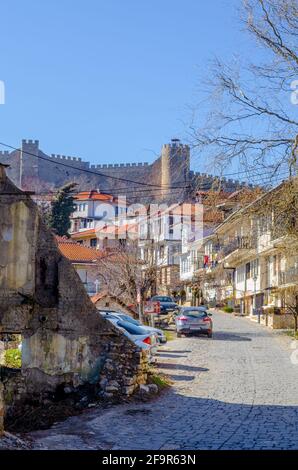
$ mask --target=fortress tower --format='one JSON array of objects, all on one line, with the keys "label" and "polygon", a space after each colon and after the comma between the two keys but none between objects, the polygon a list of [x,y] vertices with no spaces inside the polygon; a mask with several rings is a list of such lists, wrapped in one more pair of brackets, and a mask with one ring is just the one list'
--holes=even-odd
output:
[{"label": "fortress tower", "polygon": [[163,187],[170,186],[178,186],[184,188],[189,184],[190,178],[190,150],[189,146],[181,143],[179,139],[172,139],[170,144],[165,144],[162,146],[161,157],[161,184]]},{"label": "fortress tower", "polygon": [[19,153],[21,177],[39,177],[39,158],[38,160],[39,152],[39,140],[28,140],[22,139],[21,151]]}]

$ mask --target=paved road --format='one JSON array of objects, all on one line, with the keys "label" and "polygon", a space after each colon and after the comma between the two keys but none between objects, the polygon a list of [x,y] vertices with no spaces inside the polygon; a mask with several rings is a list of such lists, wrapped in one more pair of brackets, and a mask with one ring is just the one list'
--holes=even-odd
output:
[{"label": "paved road", "polygon": [[35,448],[62,449],[249,449],[298,449],[298,365],[293,364],[290,359],[292,351],[289,338],[271,331],[246,319],[221,313],[213,315],[215,332],[213,340],[203,337],[183,338],[169,342],[160,353],[159,361],[161,369],[173,378],[175,385],[169,392],[152,402],[117,406],[104,411],[92,409],[55,426],[50,430],[32,433],[30,437],[34,439]]}]

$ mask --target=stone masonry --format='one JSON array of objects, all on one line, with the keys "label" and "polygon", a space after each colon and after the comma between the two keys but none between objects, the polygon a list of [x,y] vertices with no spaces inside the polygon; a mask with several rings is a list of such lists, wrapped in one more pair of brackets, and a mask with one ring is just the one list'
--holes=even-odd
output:
[{"label": "stone masonry", "polygon": [[3,385],[0,381],[0,438],[3,434],[4,430],[4,406],[3,389]]},{"label": "stone masonry", "polygon": [[[59,388],[67,386],[74,390],[85,384],[96,387],[102,395],[130,395],[141,383],[146,383],[147,357],[133,343],[108,321],[102,318],[90,300],[77,274],[67,259],[62,256],[50,231],[44,226],[37,209],[29,194],[21,191],[7,178],[5,166],[0,165],[0,338],[14,333],[22,336],[22,368],[16,375],[3,373],[5,407],[20,406],[33,398],[41,403]],[[16,391],[11,385],[11,380],[18,385]]]},{"label": "stone masonry", "polygon": [[[92,164],[79,158],[56,154],[47,155],[40,149],[38,140],[23,140],[19,151],[0,151],[0,163],[9,164],[8,174],[12,181],[20,187],[26,187],[38,191],[46,185],[56,188],[68,182],[73,181],[78,182],[78,190],[99,189],[107,192],[111,191],[115,192],[121,188],[120,194],[126,194],[125,187],[129,188],[129,196],[133,196],[130,190],[141,189],[143,181],[157,186],[152,192],[150,199],[174,201],[183,200],[199,189],[207,190],[212,187],[215,180],[214,176],[203,173],[196,173],[190,170],[190,147],[182,143],[177,139],[172,139],[171,143],[162,146],[160,157],[150,164],[146,162],[142,163]],[[228,192],[232,192],[246,184],[238,181],[222,178],[222,188]],[[182,190],[166,191],[167,186],[181,187]],[[133,181],[130,184],[110,177],[124,178]],[[145,193],[136,192],[142,201],[145,197]],[[164,190],[159,191],[158,186],[163,185]]]}]

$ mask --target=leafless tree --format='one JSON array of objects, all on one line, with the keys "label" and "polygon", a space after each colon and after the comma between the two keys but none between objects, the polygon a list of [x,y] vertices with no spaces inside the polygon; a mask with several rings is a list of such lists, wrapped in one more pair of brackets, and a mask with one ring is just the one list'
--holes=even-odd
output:
[{"label": "leafless tree", "polygon": [[[295,171],[298,143],[296,136],[298,132],[297,107],[291,101],[291,94],[295,93],[291,88],[291,83],[298,78],[298,7],[297,0],[244,0],[240,14],[246,30],[256,44],[256,52],[253,63],[243,64],[238,60],[228,64],[216,58],[212,67],[207,89],[211,107],[206,116],[203,124],[197,126],[195,122],[191,125],[191,133],[194,147],[198,148],[203,158],[207,157],[222,171],[233,163],[245,170],[251,179],[264,185],[274,182],[276,178]],[[257,45],[261,48],[260,54]]]},{"label": "leafless tree", "polygon": [[154,286],[156,281],[156,266],[152,263],[146,263],[140,258],[138,245],[136,240],[129,240],[128,243],[122,244],[118,247],[106,252],[99,258],[98,265],[99,274],[102,280],[102,289],[129,304],[137,305],[138,295],[142,303],[146,298],[150,291]]},{"label": "leafless tree", "polygon": [[284,308],[285,312],[292,315],[294,320],[294,332],[296,336],[298,329],[298,287],[293,285],[293,286],[287,288],[284,297],[285,295],[284,300],[285,306]]}]

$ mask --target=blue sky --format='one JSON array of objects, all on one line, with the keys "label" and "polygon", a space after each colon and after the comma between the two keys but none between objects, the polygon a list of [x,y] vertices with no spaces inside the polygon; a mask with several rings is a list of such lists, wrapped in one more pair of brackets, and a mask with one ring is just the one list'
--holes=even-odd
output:
[{"label": "blue sky", "polygon": [[209,61],[215,56],[230,58],[232,52],[249,57],[253,47],[241,30],[236,10],[239,0],[118,0],[88,0],[84,2],[67,0],[41,2],[36,0],[1,1],[0,77],[6,85],[6,104],[0,106],[0,140],[15,146],[19,145],[22,138],[39,139],[41,147],[45,152],[79,156],[94,163],[141,161],[152,161],[162,145],[174,137],[185,138],[190,117],[188,107],[199,100],[200,78],[207,74]]}]

